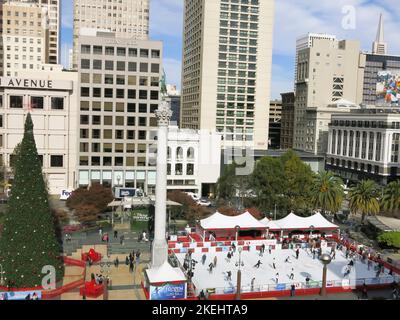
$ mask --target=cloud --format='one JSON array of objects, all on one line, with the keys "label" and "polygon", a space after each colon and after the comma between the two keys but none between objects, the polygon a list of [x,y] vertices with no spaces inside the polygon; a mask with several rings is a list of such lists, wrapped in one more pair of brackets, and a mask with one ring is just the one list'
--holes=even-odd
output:
[{"label": "cloud", "polygon": [[152,0],[150,3],[150,33],[152,37],[166,36],[178,38],[181,38],[182,34],[183,20],[183,0]]}]

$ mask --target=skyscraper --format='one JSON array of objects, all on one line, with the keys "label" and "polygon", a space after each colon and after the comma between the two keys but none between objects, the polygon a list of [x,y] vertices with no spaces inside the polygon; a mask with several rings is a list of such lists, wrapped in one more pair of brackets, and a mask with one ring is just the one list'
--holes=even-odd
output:
[{"label": "skyscraper", "polygon": [[149,0],[121,0],[117,1],[103,0],[74,0],[74,59],[74,68],[77,68],[78,38],[82,29],[98,29],[104,31],[114,32],[117,38],[122,39],[126,38],[130,39],[135,38],[141,40],[147,40],[149,35]]},{"label": "skyscraper", "polygon": [[227,0],[210,1],[206,0],[184,0],[184,11],[182,89],[181,127],[195,129],[215,129],[222,134],[224,147],[236,146],[240,148],[247,147],[254,149],[266,150],[268,146],[268,109],[270,97],[270,87],[272,56],[272,47],[274,12],[274,0],[251,0],[247,1]]},{"label": "skyscraper", "polygon": [[384,27],[383,16],[381,13],[380,18],[377,33],[376,40],[373,42],[372,51],[373,54],[386,55],[387,53],[387,44],[384,39]]}]

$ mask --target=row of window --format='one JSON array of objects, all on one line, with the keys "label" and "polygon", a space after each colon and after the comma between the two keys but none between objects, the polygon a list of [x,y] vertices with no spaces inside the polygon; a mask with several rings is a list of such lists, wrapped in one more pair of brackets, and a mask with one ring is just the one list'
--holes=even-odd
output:
[{"label": "row of window", "polygon": [[[141,104],[143,103],[138,104],[138,108],[136,103],[113,102],[89,101],[81,101],[80,108],[81,111],[98,111],[113,112],[144,113],[154,113],[158,108],[158,104]],[[91,109],[89,108],[91,104]]]},{"label": "row of window", "polygon": [[108,46],[104,47],[99,45],[81,45],[81,53],[86,54],[105,55],[112,56],[116,55],[122,57],[126,57],[128,53],[128,57],[135,57],[148,58],[151,54],[151,58],[160,59],[160,50],[139,49],[135,48],[116,47]]},{"label": "row of window", "polygon": [[[125,130],[117,129],[119,130],[105,129],[102,130],[98,129],[92,129],[92,139],[104,139],[113,140],[111,139],[120,140],[147,140],[147,135],[149,131],[143,130]],[[90,139],[89,134],[89,129],[80,129],[80,139]],[[102,131],[102,136],[101,134]]]},{"label": "row of window", "polygon": [[[48,109],[48,108],[45,104],[45,97],[41,96],[31,96],[28,102],[24,104],[24,97],[17,95],[10,95],[9,98],[9,108],[20,109]],[[64,110],[64,97],[50,97],[50,104],[49,108],[53,110]],[[2,96],[0,96],[0,109],[3,105],[2,100]]]},{"label": "row of window", "polygon": [[[117,85],[124,85],[128,84],[130,86],[134,86],[138,84],[140,86],[148,86],[149,84],[153,87],[159,87],[159,77],[155,77],[139,76],[139,77],[131,75],[125,76],[127,75],[100,74],[92,73],[94,74],[85,73],[81,73],[81,83],[105,84],[110,85],[116,84]],[[139,79],[139,82],[136,81]]]},{"label": "row of window", "polygon": [[80,115],[80,125],[90,125],[88,124],[96,125],[106,125],[113,126],[111,125],[124,126],[136,126],[136,125],[145,127],[149,125],[153,127],[157,126],[157,122],[156,118],[151,118],[148,124],[148,117],[130,117],[118,116],[112,117],[114,116],[108,116],[92,115],[90,120],[90,115]]},{"label": "row of window", "polygon": [[[117,98],[122,99],[126,98],[131,99],[137,99],[146,100],[150,97],[150,100],[159,100],[159,91],[149,90],[151,91],[145,90],[138,90],[138,97],[137,94],[137,90],[133,89],[126,89],[128,90],[123,89],[103,88],[97,88],[81,87],[81,97],[108,98]],[[92,92],[90,95],[90,90]]]},{"label": "row of window", "polygon": [[[138,71],[136,62],[128,62],[128,64],[124,61],[100,60],[81,59],[81,69],[90,69],[99,70],[103,70],[115,71],[113,70],[122,71],[136,72]],[[154,73],[160,73],[160,65],[157,63],[139,63],[139,71],[145,73],[149,72]],[[128,70],[126,70],[126,64],[128,66]],[[150,64],[150,69],[149,67]]]}]

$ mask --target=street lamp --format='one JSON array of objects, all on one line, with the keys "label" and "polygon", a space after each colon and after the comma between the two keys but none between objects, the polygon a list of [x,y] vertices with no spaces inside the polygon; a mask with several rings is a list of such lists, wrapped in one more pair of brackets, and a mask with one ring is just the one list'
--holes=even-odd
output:
[{"label": "street lamp", "polygon": [[243,249],[244,248],[240,247],[238,249],[239,254],[239,258],[238,262],[236,262],[235,266],[238,267],[237,278],[237,285],[236,296],[236,300],[240,300],[241,292],[241,267],[245,266],[241,258],[241,254]]},{"label": "street lamp", "polygon": [[235,226],[236,234],[235,242],[236,241],[237,243],[238,239],[240,230],[240,226],[239,225]]},{"label": "street lamp", "polygon": [[328,265],[331,261],[331,257],[329,254],[325,253],[321,255],[320,259],[324,266],[323,269],[323,271],[322,286],[320,295],[324,297],[327,295],[326,289],[327,277],[327,267]]},{"label": "street lamp", "polygon": [[107,275],[105,281],[105,285],[103,281],[103,285],[105,289],[105,293],[104,291],[103,298],[104,300],[108,300],[108,287],[111,281],[110,276],[109,278],[110,273],[111,263],[109,259],[107,258],[103,258],[103,259],[100,263],[101,270],[100,268],[100,270],[101,274],[106,273]]}]

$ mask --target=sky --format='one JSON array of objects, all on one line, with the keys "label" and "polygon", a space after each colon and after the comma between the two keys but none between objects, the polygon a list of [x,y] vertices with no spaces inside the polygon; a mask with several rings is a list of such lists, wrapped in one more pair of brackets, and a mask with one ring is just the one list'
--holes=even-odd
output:
[{"label": "sky", "polygon": [[[395,5],[398,0],[275,0],[275,9],[273,57],[271,88],[271,99],[280,98],[280,93],[293,90],[295,51],[296,42],[297,38],[310,32],[319,33],[327,33],[335,35],[340,39],[360,40],[362,51],[370,51],[377,32],[379,16],[382,12],[385,23],[385,39],[389,46],[389,53],[400,55],[400,41],[398,41],[398,30],[400,26],[400,6]],[[167,83],[175,84],[180,87],[183,11],[183,0],[151,0],[150,15],[150,39],[163,41],[164,47],[164,68],[167,75]],[[68,65],[68,49],[72,47],[73,8],[71,0],[62,0],[62,21],[61,42],[62,64]]]}]

